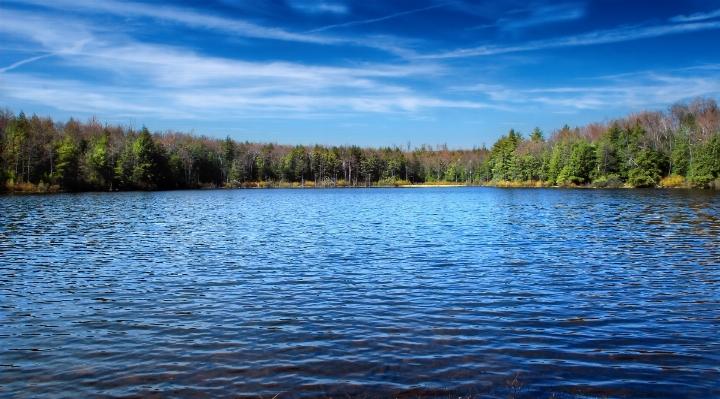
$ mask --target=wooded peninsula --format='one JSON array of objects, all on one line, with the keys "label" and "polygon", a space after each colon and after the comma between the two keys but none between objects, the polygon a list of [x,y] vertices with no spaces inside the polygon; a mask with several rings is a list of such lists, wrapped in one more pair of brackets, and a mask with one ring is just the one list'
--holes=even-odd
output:
[{"label": "wooded peninsula", "polygon": [[714,99],[698,98],[692,101],[673,104],[667,111],[644,111],[613,120],[572,128],[566,125],[547,134],[536,128],[527,137],[512,129],[489,148],[449,149],[446,144],[376,148],[363,148],[354,145],[334,146],[315,145],[311,146],[242,142],[171,131],[151,133],[144,125],[140,130],[122,125],[103,125],[99,120],[55,122],[52,118],[0,110],[0,190],[28,192],[181,189],[232,187],[356,187],[428,184],[450,184],[528,187],[691,187],[720,189],[720,111]]}]

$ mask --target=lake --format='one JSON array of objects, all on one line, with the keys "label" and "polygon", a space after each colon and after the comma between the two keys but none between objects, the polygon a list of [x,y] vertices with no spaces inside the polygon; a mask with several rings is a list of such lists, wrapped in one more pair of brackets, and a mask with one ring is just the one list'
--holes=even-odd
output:
[{"label": "lake", "polygon": [[717,191],[510,189],[468,187],[413,189],[288,189],[63,194],[42,196],[0,196],[0,397],[278,397],[528,397],[695,398],[720,397],[720,195]]}]

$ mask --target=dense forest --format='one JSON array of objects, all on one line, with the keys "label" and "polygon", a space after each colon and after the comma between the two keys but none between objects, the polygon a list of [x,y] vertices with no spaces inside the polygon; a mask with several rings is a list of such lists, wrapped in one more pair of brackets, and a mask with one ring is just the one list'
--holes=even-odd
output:
[{"label": "dense forest", "polygon": [[103,125],[99,120],[56,122],[52,119],[0,109],[0,189],[12,191],[58,191],[176,189],[222,187],[345,187],[417,184],[451,184],[517,186],[644,187],[687,187],[720,188],[720,111],[715,100],[699,98],[687,103],[676,103],[666,111],[645,111],[610,121],[572,128],[565,126],[546,135],[537,128],[526,136],[513,130],[496,141],[491,148],[450,149],[445,145],[410,147],[361,148],[357,146],[287,145],[241,142],[170,131],[151,133],[144,125],[140,130],[120,125]]}]

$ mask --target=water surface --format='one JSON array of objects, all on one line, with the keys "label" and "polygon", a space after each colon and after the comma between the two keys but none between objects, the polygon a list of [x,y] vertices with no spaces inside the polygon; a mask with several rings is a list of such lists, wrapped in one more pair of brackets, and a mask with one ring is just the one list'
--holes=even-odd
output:
[{"label": "water surface", "polygon": [[521,383],[520,397],[568,397],[575,393],[600,397],[663,398],[720,396],[720,194],[706,191],[449,188],[445,189],[231,190],[139,193],[99,193],[0,197],[0,397],[196,397],[261,396],[265,398],[316,397],[442,397],[466,395],[495,398],[512,396]]}]

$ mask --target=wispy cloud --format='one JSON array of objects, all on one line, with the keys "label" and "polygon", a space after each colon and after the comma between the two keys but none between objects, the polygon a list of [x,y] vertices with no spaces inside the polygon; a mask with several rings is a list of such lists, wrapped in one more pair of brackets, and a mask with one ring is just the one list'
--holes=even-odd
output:
[{"label": "wispy cloud", "polygon": [[290,1],[291,6],[302,11],[310,13],[322,13],[327,12],[339,14],[344,14],[348,12],[348,7],[342,4],[315,1],[311,2],[303,1]]},{"label": "wispy cloud", "polygon": [[114,15],[126,17],[139,17],[150,18],[162,21],[181,24],[191,27],[232,34],[247,37],[326,44],[339,43],[348,41],[324,36],[311,35],[291,32],[282,28],[268,27],[245,21],[206,14],[175,7],[149,5],[135,2],[121,2],[113,0],[79,1],[61,0],[52,1],[35,0],[28,0],[24,2],[62,11],[72,10],[76,12],[81,11],[92,13],[108,13]]},{"label": "wispy cloud", "polygon": [[302,117],[312,114],[325,115],[329,113],[413,113],[432,108],[454,108],[477,109],[492,107],[483,102],[440,99],[406,90],[395,92],[360,91],[349,95],[340,91],[327,91],[308,93],[301,90],[285,90],[279,85],[264,88],[252,87],[209,87],[200,85],[189,88],[140,89],[114,86],[99,86],[72,80],[45,79],[19,74],[10,74],[4,90],[6,97],[20,99],[36,104],[70,112],[105,114],[110,113],[114,116],[136,115],[166,119],[212,119],[223,114],[223,119],[297,117]]},{"label": "wispy cloud", "polygon": [[497,85],[479,85],[461,89],[470,92],[475,92],[489,97],[492,103],[531,103],[544,104],[551,109],[576,110],[593,109],[597,110],[618,108],[635,109],[662,107],[675,102],[696,97],[720,95],[720,78],[712,74],[713,68],[708,68],[705,73],[681,74],[676,71],[657,72],[649,71],[616,76],[598,77],[594,85],[579,85],[554,87],[514,88]]},{"label": "wispy cloud", "polygon": [[612,30],[599,31],[580,35],[564,37],[546,40],[534,41],[524,44],[511,46],[487,45],[435,54],[421,55],[417,57],[432,59],[482,56],[506,53],[568,47],[574,47],[630,41],[651,38],[669,35],[708,30],[720,29],[720,21],[698,23],[690,23],[675,25],[665,25],[646,27],[623,28]]},{"label": "wispy cloud", "polygon": [[360,25],[372,23],[381,21],[402,16],[410,14],[446,6],[448,4],[441,4],[432,6],[398,13],[377,18],[361,20],[353,21],[345,23],[337,24],[330,25],[315,29],[304,32],[305,33],[313,33],[327,30],[335,28],[347,27]]},{"label": "wispy cloud", "polygon": [[514,18],[516,19],[505,18],[498,20],[496,25],[505,30],[512,30],[562,21],[576,20],[582,18],[585,14],[585,8],[580,4],[571,3],[569,4],[564,4],[544,6],[533,7],[527,17],[523,18]]},{"label": "wispy cloud", "polygon": [[50,57],[57,54],[58,53],[50,53],[52,54],[47,54],[33,57],[23,60],[14,63],[9,66],[4,68],[0,68],[0,73],[4,73],[7,71],[11,70],[28,63],[45,58]]},{"label": "wispy cloud", "polygon": [[[62,30],[67,28],[36,16],[34,22],[43,27],[41,32],[12,25],[2,27],[16,36],[20,35],[42,44],[44,50],[63,49],[52,53],[25,59],[3,69],[4,98],[24,101],[66,111],[149,115],[161,118],[211,118],[223,111],[234,117],[274,117],[279,113],[299,115],[333,111],[338,112],[411,113],[430,108],[484,108],[488,104],[462,100],[450,100],[418,92],[403,83],[404,79],[425,78],[443,73],[442,68],[432,63],[395,65],[366,63],[351,67],[311,66],[289,62],[256,62],[201,55],[180,47],[136,42],[126,37],[119,41],[110,37],[96,38],[92,29],[75,20],[67,21],[85,34],[62,41]],[[46,79],[27,73],[14,73],[13,69],[30,62],[37,61],[54,55],[51,65],[59,73],[81,69],[111,78],[105,82],[88,83],[78,79]]]},{"label": "wispy cloud", "polygon": [[688,22],[697,21],[716,18],[720,16],[720,9],[705,13],[697,13],[687,16],[682,15],[674,17],[668,20],[671,22]]},{"label": "wispy cloud", "polygon": [[[332,27],[326,27],[307,32],[298,33],[277,27],[269,27],[238,19],[233,19],[176,7],[157,6],[134,2],[121,2],[114,0],[98,0],[90,2],[67,0],[48,1],[44,0],[27,0],[23,2],[63,12],[69,10],[76,12],[84,12],[89,14],[104,13],[127,18],[148,18],[167,23],[178,24],[196,29],[242,37],[317,44],[322,45],[353,45],[372,48],[407,58],[416,55],[413,51],[398,44],[402,40],[386,36],[376,37],[340,37],[314,34]],[[3,9],[4,22],[13,20],[18,23],[26,21],[28,17],[37,19],[37,16],[32,17],[27,13]],[[367,21],[355,21],[348,24],[359,24],[368,23],[424,10],[420,9]],[[45,29],[39,24],[26,24],[26,28],[39,27],[40,33]],[[66,31],[72,36],[76,34],[71,26]],[[14,17],[9,17],[7,13],[12,13]],[[322,3],[329,7],[333,4]],[[439,5],[427,9],[443,6]]]},{"label": "wispy cloud", "polygon": [[93,34],[82,21],[74,18],[53,19],[30,13],[0,8],[3,20],[0,24],[0,32],[8,37],[29,39],[41,45],[45,51],[58,52],[76,48],[89,41],[93,38]]}]

